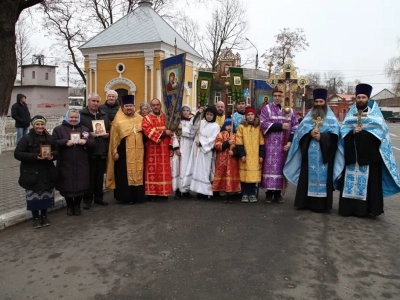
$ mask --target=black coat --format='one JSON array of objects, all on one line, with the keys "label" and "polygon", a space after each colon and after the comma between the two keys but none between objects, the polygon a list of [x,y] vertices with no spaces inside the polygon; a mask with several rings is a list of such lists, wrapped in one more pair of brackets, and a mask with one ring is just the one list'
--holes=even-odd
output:
[{"label": "black coat", "polygon": [[[90,113],[88,108],[86,107],[80,111],[81,119],[80,123],[85,127],[89,128],[90,132],[94,132],[92,122],[94,120],[104,120],[106,132],[109,133],[110,126],[109,121],[108,114],[100,110],[94,115]],[[102,158],[106,158],[108,153],[109,137],[100,136],[95,138],[96,143],[95,147],[90,149],[90,157],[93,158],[96,156],[101,156]]]},{"label": "black coat", "polygon": [[27,103],[22,103],[18,101],[12,105],[11,112],[11,116],[15,121],[15,127],[18,128],[27,128],[30,126],[30,122],[31,118],[29,110],[26,104]]},{"label": "black coat", "polygon": [[[83,195],[90,185],[89,160],[89,149],[95,147],[95,140],[90,136],[88,128],[79,124],[75,126],[70,125],[67,121],[63,121],[62,125],[55,127],[52,133],[59,147],[59,156],[57,162],[58,179],[56,184],[56,188],[63,196],[72,197],[75,195]],[[87,141],[85,145],[80,145],[76,144],[72,146],[67,146],[67,142],[71,139],[71,132],[79,132],[82,139],[86,139]]]},{"label": "black coat", "polygon": [[[53,162],[58,158],[58,146],[53,137],[47,134],[39,135],[32,128],[28,134],[22,137],[17,146],[14,153],[15,159],[21,161],[20,170],[19,185],[23,188],[29,190],[42,191],[54,188],[57,178],[57,172]],[[37,158],[40,152],[40,145],[50,145],[53,153],[53,160],[38,160]]]},{"label": "black coat", "polygon": [[99,109],[102,111],[107,113],[109,118],[109,120],[111,123],[114,119],[117,112],[120,107],[119,103],[117,102],[111,105],[110,104],[106,102],[106,103],[100,106]]}]

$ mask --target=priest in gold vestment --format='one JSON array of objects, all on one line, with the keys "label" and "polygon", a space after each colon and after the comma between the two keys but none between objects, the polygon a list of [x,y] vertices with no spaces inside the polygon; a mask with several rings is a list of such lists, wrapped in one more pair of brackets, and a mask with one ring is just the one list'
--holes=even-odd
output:
[{"label": "priest in gold vestment", "polygon": [[110,141],[107,164],[106,187],[109,189],[115,189],[115,197],[117,201],[123,204],[132,204],[144,201],[144,183],[143,179],[144,151],[142,125],[142,117],[139,113],[135,113],[134,99],[134,95],[126,95],[122,97],[122,106],[118,111],[114,119],[110,134]]}]

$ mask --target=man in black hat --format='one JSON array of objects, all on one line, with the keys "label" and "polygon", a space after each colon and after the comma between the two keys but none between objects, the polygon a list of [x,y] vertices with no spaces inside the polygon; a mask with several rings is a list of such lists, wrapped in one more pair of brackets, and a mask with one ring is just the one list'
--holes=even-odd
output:
[{"label": "man in black hat", "polygon": [[106,186],[110,189],[115,189],[115,197],[118,202],[122,204],[131,204],[144,201],[144,177],[143,179],[144,151],[142,125],[142,117],[139,113],[135,113],[134,95],[124,95],[122,98],[122,106],[118,111],[114,122],[111,127],[109,152],[107,162],[107,169]]},{"label": "man in black hat", "polygon": [[15,121],[15,125],[17,132],[16,143],[17,145],[22,136],[28,133],[28,129],[30,125],[30,119],[31,121],[30,113],[28,107],[26,103],[26,96],[22,94],[17,94],[16,100],[17,99],[16,103],[12,105],[11,112],[11,116]]},{"label": "man in black hat", "polygon": [[351,106],[341,127],[340,133],[342,145],[344,147],[345,167],[343,171],[338,185],[341,189],[339,204],[339,214],[346,216],[354,215],[359,217],[368,216],[377,216],[383,213],[383,197],[390,196],[400,192],[400,177],[394,156],[388,128],[380,110],[375,101],[370,99],[372,90],[372,86],[365,84],[360,84],[356,86],[356,102]]},{"label": "man in black hat", "polygon": [[334,173],[334,159],[343,162],[343,154],[338,149],[338,144],[340,127],[336,117],[327,104],[328,92],[326,89],[316,89],[313,91],[314,99],[314,107],[308,113],[300,124],[294,136],[290,150],[284,168],[284,174],[287,179],[297,186],[294,206],[299,209],[304,208],[319,212],[327,212],[332,209],[333,183],[333,178],[338,178],[343,167],[338,171]]}]

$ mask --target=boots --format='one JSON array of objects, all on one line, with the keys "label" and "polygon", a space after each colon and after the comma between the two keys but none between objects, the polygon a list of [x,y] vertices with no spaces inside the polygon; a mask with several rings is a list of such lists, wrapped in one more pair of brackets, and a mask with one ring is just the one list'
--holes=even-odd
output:
[{"label": "boots", "polygon": [[269,204],[273,203],[272,202],[273,191],[267,190],[266,193],[265,203]]},{"label": "boots", "polygon": [[175,194],[174,199],[180,199],[182,196],[182,194],[179,189],[177,190],[176,190]]},{"label": "boots", "polygon": [[76,216],[80,216],[81,214],[81,210],[80,206],[81,202],[81,198],[75,198],[74,201],[74,215]]},{"label": "boots", "polygon": [[69,216],[73,216],[74,214],[74,208],[73,204],[74,206],[73,198],[67,197],[65,198],[67,205],[67,215]]},{"label": "boots", "polygon": [[274,201],[275,201],[279,203],[284,203],[284,201],[282,197],[281,192],[279,189],[278,191],[274,191]]}]

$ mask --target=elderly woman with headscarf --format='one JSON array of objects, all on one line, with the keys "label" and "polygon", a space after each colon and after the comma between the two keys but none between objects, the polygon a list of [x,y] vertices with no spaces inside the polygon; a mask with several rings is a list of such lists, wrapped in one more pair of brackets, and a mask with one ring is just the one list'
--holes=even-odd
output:
[{"label": "elderly woman with headscarf", "polygon": [[149,104],[145,102],[144,102],[140,104],[139,114],[143,117],[147,116],[148,113],[151,112],[151,108]]},{"label": "elderly woman with headscarf", "polygon": [[106,94],[106,101],[104,104],[99,106],[99,109],[107,114],[109,118],[110,123],[114,120],[115,116],[119,109],[120,105],[118,101],[118,93],[114,90],[108,90]]},{"label": "elderly woman with headscarf", "polygon": [[57,172],[53,162],[58,158],[58,146],[53,137],[49,134],[45,128],[47,121],[43,116],[37,115],[30,120],[33,127],[28,134],[23,136],[18,143],[14,153],[15,159],[21,161],[20,170],[19,185],[26,190],[27,210],[32,211],[33,223],[35,229],[45,226],[49,226],[50,222],[47,217],[47,210],[54,206],[54,189],[57,176]]},{"label": "elderly woman with headscarf", "polygon": [[56,141],[59,147],[59,157],[57,161],[58,178],[56,186],[60,193],[65,199],[67,204],[67,215],[72,216],[72,215],[79,216],[81,213],[80,205],[84,194],[89,187],[90,182],[88,148],[95,146],[95,142],[89,133],[90,131],[88,128],[80,124],[80,113],[75,109],[71,109],[66,112],[65,119],[62,124],[58,126],[54,129],[52,134]]}]

